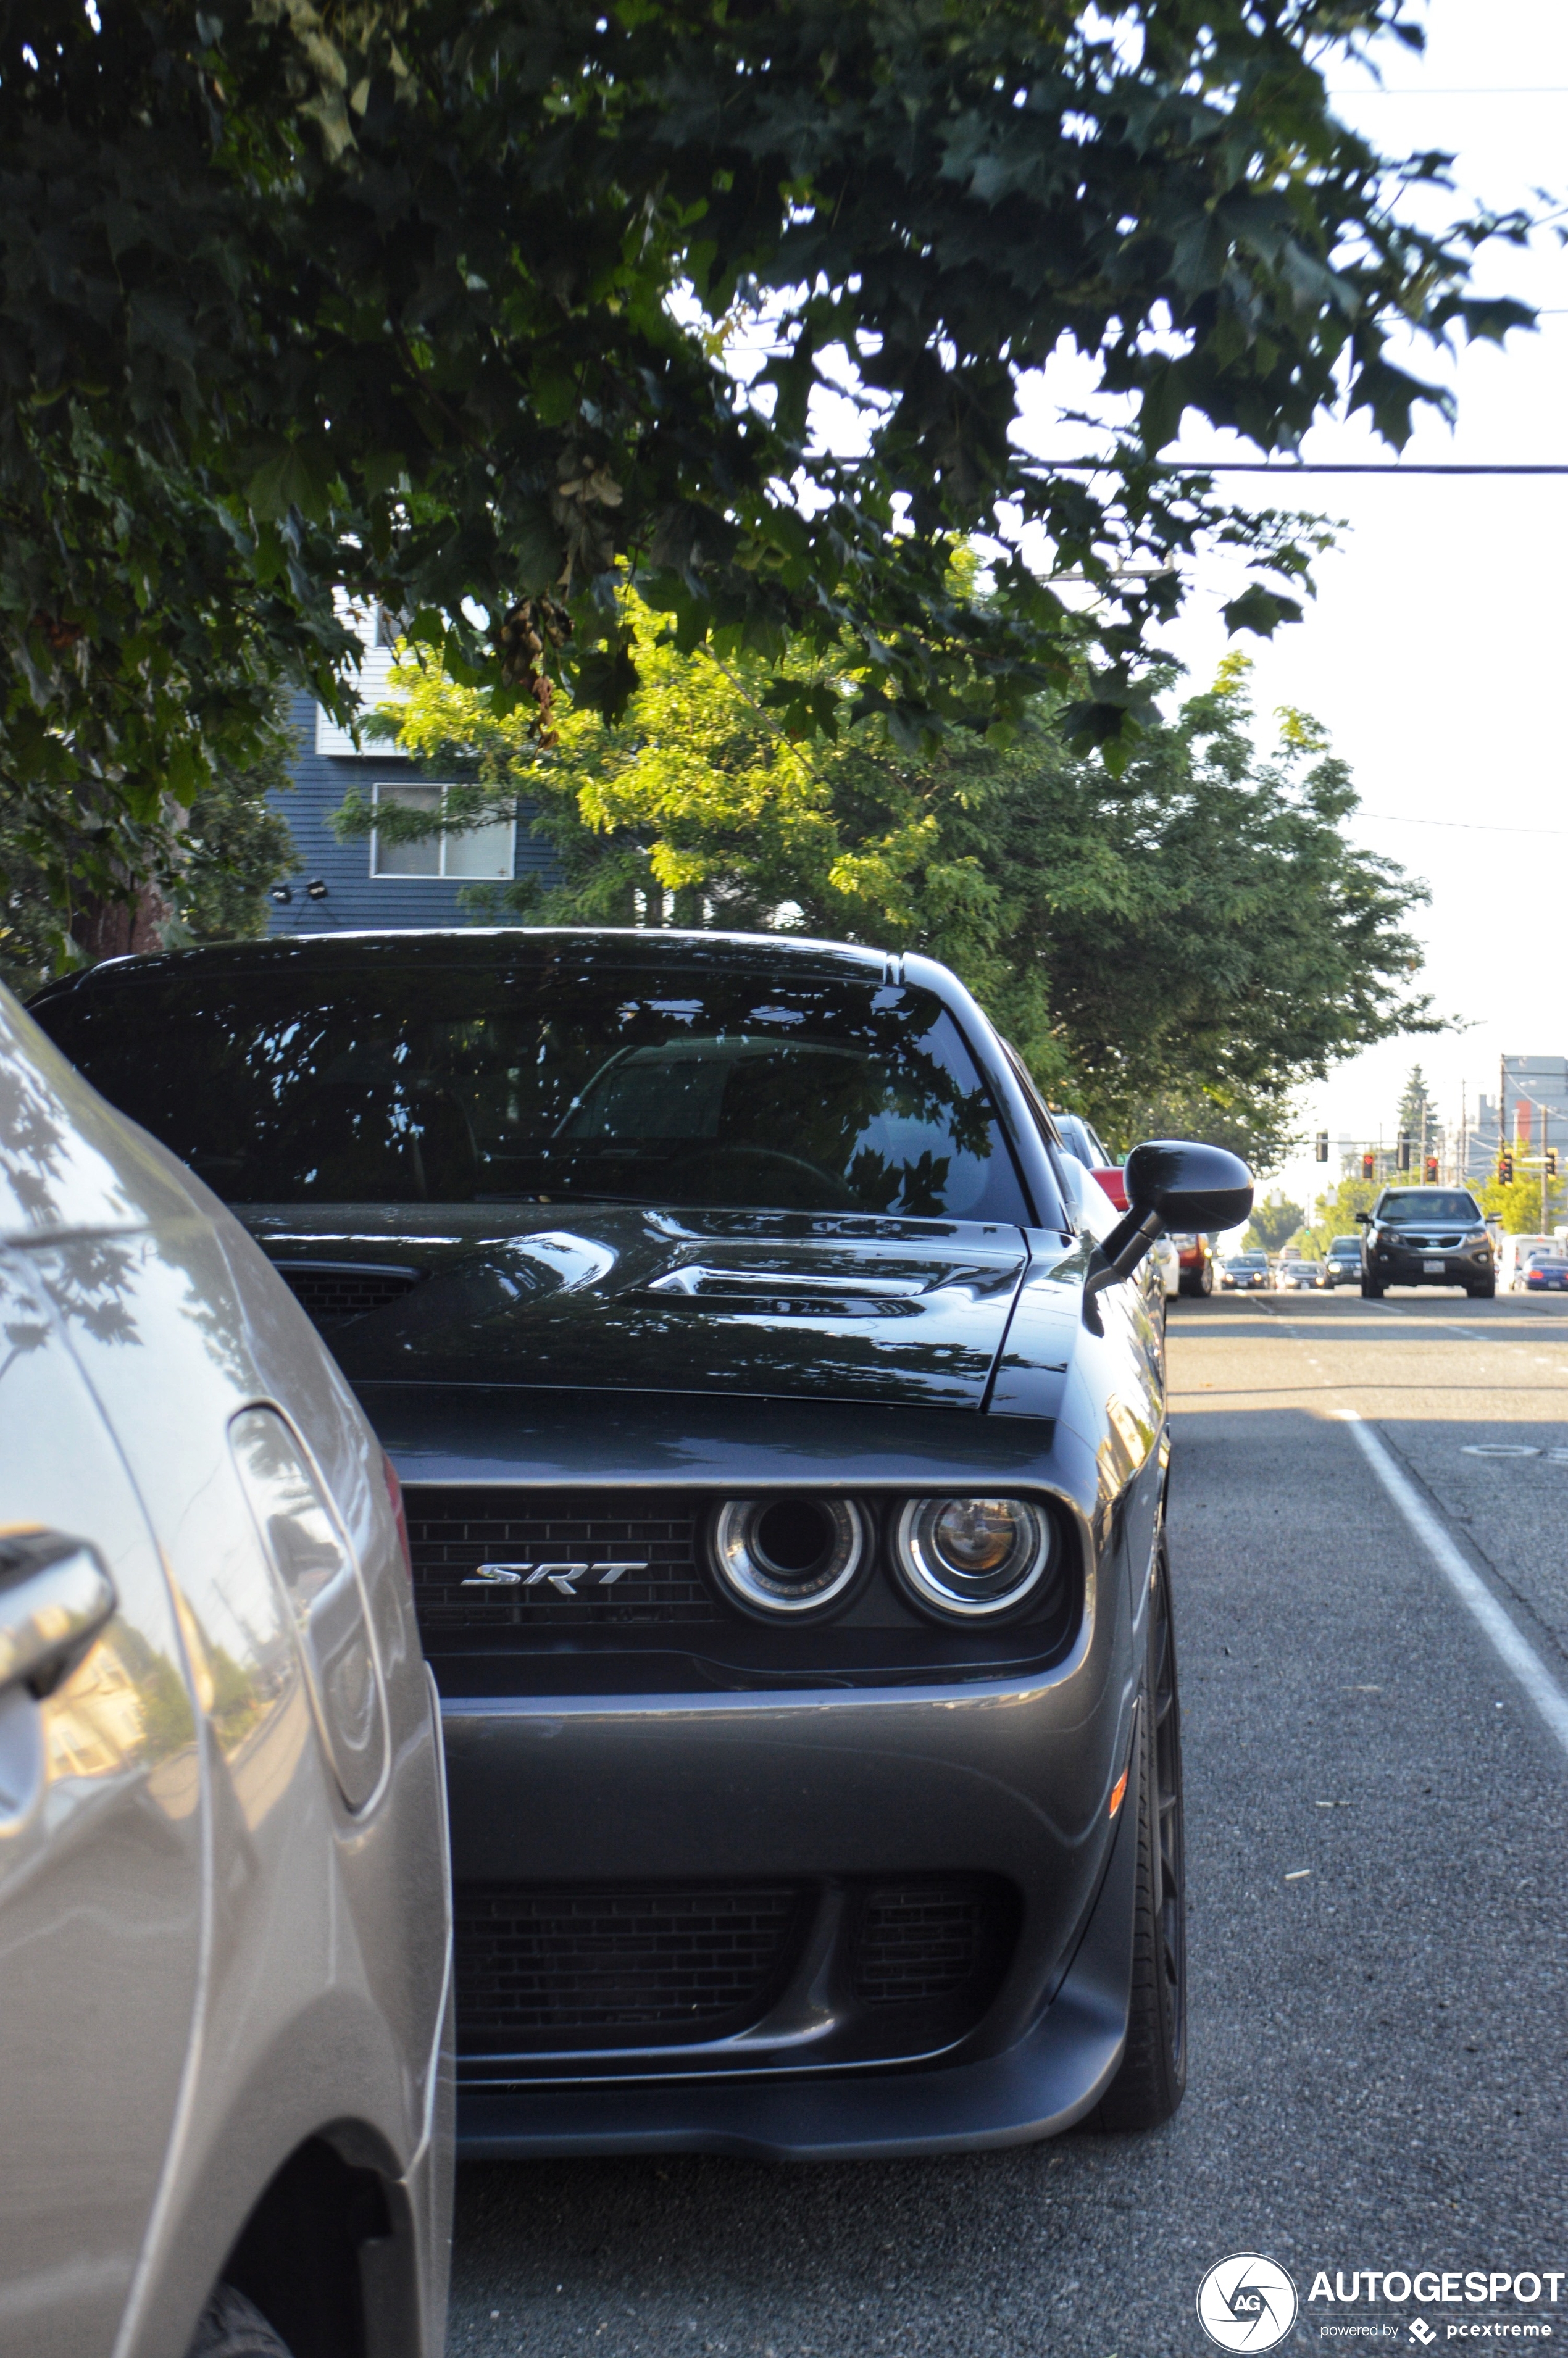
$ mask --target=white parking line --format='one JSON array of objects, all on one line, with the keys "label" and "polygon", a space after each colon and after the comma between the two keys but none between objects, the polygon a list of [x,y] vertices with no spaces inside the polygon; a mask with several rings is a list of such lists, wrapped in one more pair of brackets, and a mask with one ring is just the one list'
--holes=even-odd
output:
[{"label": "white parking line", "polygon": [[1564,1753],[1568,1755],[1568,1700],[1541,1660],[1467,1562],[1381,1441],[1351,1409],[1334,1412],[1348,1428],[1367,1460],[1407,1522],[1541,1714]]}]

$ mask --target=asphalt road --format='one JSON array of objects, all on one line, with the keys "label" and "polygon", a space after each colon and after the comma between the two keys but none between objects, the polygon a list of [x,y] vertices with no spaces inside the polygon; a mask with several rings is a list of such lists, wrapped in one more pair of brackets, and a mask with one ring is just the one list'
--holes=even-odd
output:
[{"label": "asphalt road", "polygon": [[[453,2353],[748,2353],[748,2358],[852,2358],[881,2352],[959,2358],[1142,2358],[1209,2350],[1194,2313],[1199,2278],[1227,2254],[1271,2255],[1296,2278],[1304,2304],[1287,2347],[1411,2350],[1417,2301],[1342,2307],[1307,2299],[1316,2272],[1568,2271],[1568,1755],[1392,1497],[1344,1414],[1358,1414],[1393,1474],[1568,1696],[1568,1301],[1399,1294],[1238,1297],[1172,1304],[1174,1577],[1184,1694],[1192,1963],[1191,2082],[1185,2105],[1166,2130],[1135,2140],[1079,2133],[1031,2149],[916,2163],[776,2169],[711,2158],[470,2168],[460,2173],[451,2340]],[[1421,2309],[1444,2349],[1454,2323],[1549,2321],[1568,2336],[1568,2298],[1467,2305],[1459,2299]],[[1384,2328],[1382,2339],[1325,2337],[1324,2322]]]}]

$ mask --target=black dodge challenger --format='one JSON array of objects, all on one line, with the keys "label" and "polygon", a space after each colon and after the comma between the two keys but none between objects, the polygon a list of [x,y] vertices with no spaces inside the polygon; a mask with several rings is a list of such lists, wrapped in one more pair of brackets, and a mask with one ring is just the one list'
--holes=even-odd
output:
[{"label": "black dodge challenger", "polygon": [[290,939],[114,961],[46,990],[32,1011],[90,1078],[234,1206],[351,1379],[403,1479],[421,1628],[444,1702],[454,1862],[462,2144],[470,2156],[690,2147],[799,2157],[911,2154],[1039,2138],[1092,2114],[1117,2128],[1157,2124],[1180,2102],[1185,2073],[1183,1823],[1176,1668],[1163,1524],[1168,1452],[1158,1305],[1136,1272],[1159,1229],[1230,1227],[1250,1208],[1246,1167],[1217,1150],[1167,1142],[1133,1151],[1123,1218],[1063,1146],[1023,1068],[955,977],[930,960],[793,939],[676,932],[472,930]]}]

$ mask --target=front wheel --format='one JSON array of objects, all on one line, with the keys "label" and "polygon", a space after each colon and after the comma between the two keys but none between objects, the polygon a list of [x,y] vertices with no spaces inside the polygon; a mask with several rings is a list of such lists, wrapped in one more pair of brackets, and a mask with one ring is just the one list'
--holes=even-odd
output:
[{"label": "front wheel", "polygon": [[1496,1284],[1494,1280],[1486,1282],[1468,1287],[1466,1290],[1472,1299],[1494,1299],[1496,1293]]},{"label": "front wheel", "polygon": [[1382,1299],[1384,1293],[1384,1286],[1363,1276],[1360,1284],[1360,1293],[1363,1299]]},{"label": "front wheel", "polygon": [[1151,1607],[1148,1666],[1139,1709],[1133,1778],[1138,1814],[1131,1984],[1127,2043],[1121,2065],[1094,2115],[1096,2126],[1116,2133],[1155,2128],[1174,2115],[1185,2092],[1187,2064],[1184,1844],[1179,1692],[1167,1558],[1162,1543]]}]

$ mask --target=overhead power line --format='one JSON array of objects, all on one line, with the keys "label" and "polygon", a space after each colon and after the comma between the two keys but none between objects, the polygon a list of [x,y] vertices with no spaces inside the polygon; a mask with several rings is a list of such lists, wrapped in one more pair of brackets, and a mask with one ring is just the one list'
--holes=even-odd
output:
[{"label": "overhead power line", "polygon": [[1327,89],[1324,94],[1332,99],[1370,97],[1399,98],[1523,96],[1568,95],[1568,86],[1557,85],[1486,86],[1449,86],[1391,88],[1369,85],[1356,89]]},{"label": "overhead power line", "polygon": [[1365,462],[1221,460],[1209,462],[1163,462],[1190,471],[1297,474],[1376,475],[1547,476],[1568,475],[1568,462],[1431,462],[1414,461]]},{"label": "overhead power line", "polygon": [[1532,836],[1568,837],[1568,828],[1518,827],[1487,823],[1443,821],[1405,815],[1383,814],[1358,808],[1350,817],[1382,822],[1465,831],[1474,831]]},{"label": "overhead power line", "polygon": [[[1155,461],[1160,472],[1187,474],[1240,473],[1290,476],[1310,475],[1443,476],[1568,476],[1568,462],[1508,462],[1343,461],[1259,460],[1253,460],[1184,459]],[[1048,471],[1097,473],[1108,471],[1114,462],[1108,460],[1039,460],[1038,465]]]}]

